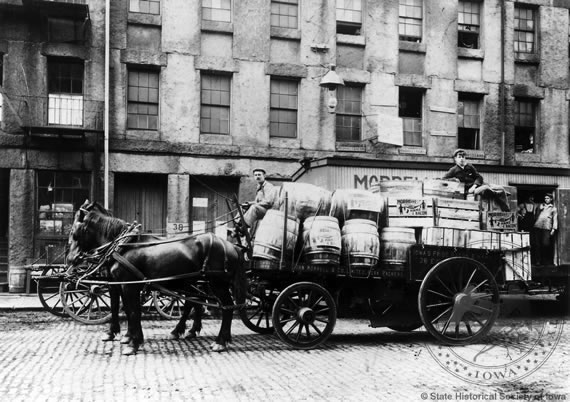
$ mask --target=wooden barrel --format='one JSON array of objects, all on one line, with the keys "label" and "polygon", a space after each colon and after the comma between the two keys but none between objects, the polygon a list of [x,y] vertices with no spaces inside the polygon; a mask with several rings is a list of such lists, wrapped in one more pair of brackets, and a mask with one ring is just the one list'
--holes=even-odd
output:
[{"label": "wooden barrel", "polygon": [[380,244],[377,226],[374,222],[364,219],[351,219],[346,221],[342,229],[342,254],[343,264],[353,267],[368,267],[375,266],[379,261]]},{"label": "wooden barrel", "polygon": [[310,264],[338,265],[340,261],[341,249],[341,234],[337,218],[326,216],[314,216],[306,219],[303,225],[303,254],[306,262]]},{"label": "wooden barrel", "polygon": [[414,228],[396,227],[387,227],[382,229],[380,237],[381,241],[381,268],[394,271],[405,271],[408,261],[408,257],[409,251],[414,244],[416,244],[415,232]]},{"label": "wooden barrel", "polygon": [[[264,217],[260,222],[256,233],[253,248],[253,257],[277,262],[281,262],[281,254],[283,243],[284,226],[285,222],[283,211],[272,210],[268,210]],[[298,236],[299,222],[294,216],[287,216],[287,233],[286,237],[284,261],[292,261],[293,253]]]},{"label": "wooden barrel", "polygon": [[326,216],[330,214],[331,200],[331,192],[318,186],[306,183],[284,183],[280,189],[275,203],[272,209],[277,209],[283,211],[285,207],[285,197],[288,197],[288,209],[287,213],[297,217],[301,222],[305,219],[311,216]]},{"label": "wooden barrel", "polygon": [[331,203],[331,215],[338,219],[340,226],[343,226],[345,221],[356,219],[366,219],[371,221],[378,225],[382,226],[385,221],[385,214],[386,200],[378,194],[373,193],[365,190],[353,189],[338,189],[332,194]]}]

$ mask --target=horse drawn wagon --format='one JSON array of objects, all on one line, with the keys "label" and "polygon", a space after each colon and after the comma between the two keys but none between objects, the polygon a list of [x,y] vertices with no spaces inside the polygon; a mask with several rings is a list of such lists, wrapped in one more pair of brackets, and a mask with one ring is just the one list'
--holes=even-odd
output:
[{"label": "horse drawn wagon", "polygon": [[[328,199],[317,186],[293,183],[288,192],[259,224],[254,240],[250,287],[252,304],[241,313],[243,322],[252,330],[261,333],[275,332],[284,342],[296,348],[309,349],[323,344],[332,333],[337,317],[363,316],[369,319],[371,327],[388,327],[397,331],[411,331],[422,326],[441,343],[453,345],[476,343],[490,331],[499,313],[501,292],[506,292],[511,285],[531,280],[529,234],[508,230],[481,230],[479,206],[474,202],[415,196],[408,189],[390,198],[362,190],[336,190]],[[445,217],[447,226],[439,226]]]}]

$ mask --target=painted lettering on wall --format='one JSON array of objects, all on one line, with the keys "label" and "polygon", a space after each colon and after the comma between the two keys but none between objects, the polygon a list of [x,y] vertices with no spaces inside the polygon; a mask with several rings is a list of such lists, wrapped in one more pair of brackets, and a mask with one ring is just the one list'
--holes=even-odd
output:
[{"label": "painted lettering on wall", "polygon": [[356,174],[354,176],[354,187],[357,189],[363,189],[368,190],[377,185],[380,181],[393,180],[419,180],[418,177],[410,176],[401,176],[395,175],[391,176],[383,175],[368,175],[360,176]]}]

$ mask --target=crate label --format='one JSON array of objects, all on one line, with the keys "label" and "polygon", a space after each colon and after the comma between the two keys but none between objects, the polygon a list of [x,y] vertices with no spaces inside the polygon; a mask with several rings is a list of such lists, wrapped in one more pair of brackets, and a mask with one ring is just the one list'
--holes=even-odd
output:
[{"label": "crate label", "polygon": [[398,212],[398,216],[428,216],[427,204],[425,200],[421,199],[396,199],[396,207]]},{"label": "crate label", "polygon": [[516,214],[513,212],[488,212],[486,221],[487,223],[487,230],[517,230],[517,223]]}]

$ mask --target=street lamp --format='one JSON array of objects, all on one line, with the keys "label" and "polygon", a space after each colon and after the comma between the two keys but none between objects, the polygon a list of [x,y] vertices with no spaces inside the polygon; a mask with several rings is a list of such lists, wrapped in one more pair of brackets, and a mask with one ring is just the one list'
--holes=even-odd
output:
[{"label": "street lamp", "polygon": [[327,106],[329,110],[329,113],[335,113],[336,107],[338,103],[336,95],[336,90],[338,86],[345,86],[344,82],[340,76],[335,72],[336,66],[334,65],[330,65],[330,70],[325,74],[321,80],[319,86],[328,88],[328,93],[329,97],[327,102]]}]

